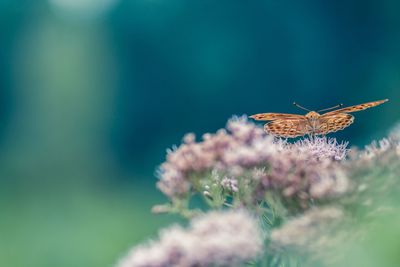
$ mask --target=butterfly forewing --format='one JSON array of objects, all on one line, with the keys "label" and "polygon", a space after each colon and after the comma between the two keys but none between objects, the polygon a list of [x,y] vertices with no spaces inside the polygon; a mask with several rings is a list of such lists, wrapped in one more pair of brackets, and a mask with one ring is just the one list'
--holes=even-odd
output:
[{"label": "butterfly forewing", "polygon": [[354,116],[344,113],[339,113],[337,114],[330,114],[332,115],[326,114],[322,115],[319,119],[318,128],[314,130],[314,134],[319,135],[323,135],[341,130],[347,127],[353,123],[354,121]]},{"label": "butterfly forewing", "polygon": [[261,114],[256,114],[249,117],[252,118],[256,120],[260,120],[264,121],[282,119],[304,119],[304,116],[302,115],[293,114],[277,113],[259,113]]},{"label": "butterfly forewing", "polygon": [[266,132],[277,136],[284,137],[289,137],[294,138],[292,137],[302,136],[306,134],[309,134],[309,129],[307,126],[308,123],[306,119],[300,118],[302,119],[280,119],[272,121],[264,125],[264,128]]},{"label": "butterfly forewing", "polygon": [[352,106],[328,112],[322,115],[322,116],[327,115],[331,115],[341,113],[348,113],[355,112],[367,109],[384,103],[389,100],[388,99],[384,99],[384,100],[375,101],[357,105]]}]

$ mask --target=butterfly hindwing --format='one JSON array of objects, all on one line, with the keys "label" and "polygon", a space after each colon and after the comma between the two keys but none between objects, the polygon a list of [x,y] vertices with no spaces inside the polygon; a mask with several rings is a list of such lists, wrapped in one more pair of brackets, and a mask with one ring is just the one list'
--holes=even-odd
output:
[{"label": "butterfly hindwing", "polygon": [[322,115],[319,119],[319,127],[315,130],[314,134],[320,135],[324,135],[329,133],[338,131],[343,129],[347,127],[353,123],[354,121],[354,116],[344,113],[340,113],[338,114],[331,114],[333,115],[326,114]]},{"label": "butterfly hindwing", "polygon": [[289,137],[294,138],[292,137],[302,136],[309,133],[308,129],[307,124],[308,123],[306,119],[279,119],[270,122],[264,125],[264,128],[266,132],[271,134],[274,135],[282,137]]}]

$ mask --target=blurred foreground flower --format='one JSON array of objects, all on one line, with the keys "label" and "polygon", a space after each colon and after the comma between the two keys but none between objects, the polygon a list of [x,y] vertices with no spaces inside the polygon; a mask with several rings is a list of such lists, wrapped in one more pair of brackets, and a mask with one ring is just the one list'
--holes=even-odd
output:
[{"label": "blurred foreground flower", "polygon": [[234,266],[261,255],[263,248],[263,237],[256,218],[244,211],[236,210],[238,211],[212,212],[195,218],[191,221],[188,229],[184,229],[179,226],[173,226],[161,231],[159,240],[134,248],[118,265],[118,267],[149,267],[172,266],[186,267],[205,266]]},{"label": "blurred foreground flower", "polygon": [[276,229],[271,232],[271,246],[277,248],[282,247],[289,248],[291,247],[297,249],[303,250],[309,247],[319,247],[325,245],[326,240],[317,238],[324,232],[327,233],[328,229],[328,225],[337,223],[343,216],[343,211],[335,207],[320,208],[322,209],[315,208],[308,211],[302,215],[292,219],[281,227]]}]

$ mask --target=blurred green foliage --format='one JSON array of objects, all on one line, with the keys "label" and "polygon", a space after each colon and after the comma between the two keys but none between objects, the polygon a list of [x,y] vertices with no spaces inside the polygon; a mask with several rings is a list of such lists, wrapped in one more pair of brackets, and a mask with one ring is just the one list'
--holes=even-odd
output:
[{"label": "blurred green foliage", "polygon": [[165,157],[165,148],[177,143],[185,132],[203,133],[221,128],[232,114],[249,114],[261,112],[300,112],[290,105],[294,100],[312,109],[324,108],[338,103],[353,104],[390,97],[390,103],[376,109],[357,114],[356,124],[337,136],[360,146],[386,134],[386,129],[399,119],[400,18],[398,12],[400,5],[399,1],[265,1],[159,0],[76,0],[20,1],[2,0],[0,4],[0,233],[0,266],[109,266],[133,244],[146,238],[173,218],[151,216],[149,209],[163,197],[155,189],[154,169]]},{"label": "blurred green foliage", "polygon": [[111,266],[134,244],[145,241],[149,236],[155,234],[157,228],[170,222],[172,218],[167,216],[156,218],[149,211],[152,202],[157,199],[151,194],[147,194],[148,188],[136,187],[123,190],[76,188],[74,190],[62,188],[32,192],[16,193],[1,197],[0,207],[2,211],[0,225],[1,231],[0,254],[0,266]]}]

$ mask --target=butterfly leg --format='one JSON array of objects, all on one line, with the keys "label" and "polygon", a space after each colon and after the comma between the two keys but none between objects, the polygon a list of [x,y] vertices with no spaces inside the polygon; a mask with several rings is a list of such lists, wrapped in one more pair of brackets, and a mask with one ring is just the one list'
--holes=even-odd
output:
[{"label": "butterfly leg", "polygon": [[313,129],[314,128],[309,125],[306,126],[307,130],[307,137],[311,140],[313,140],[315,135],[315,133]]}]

